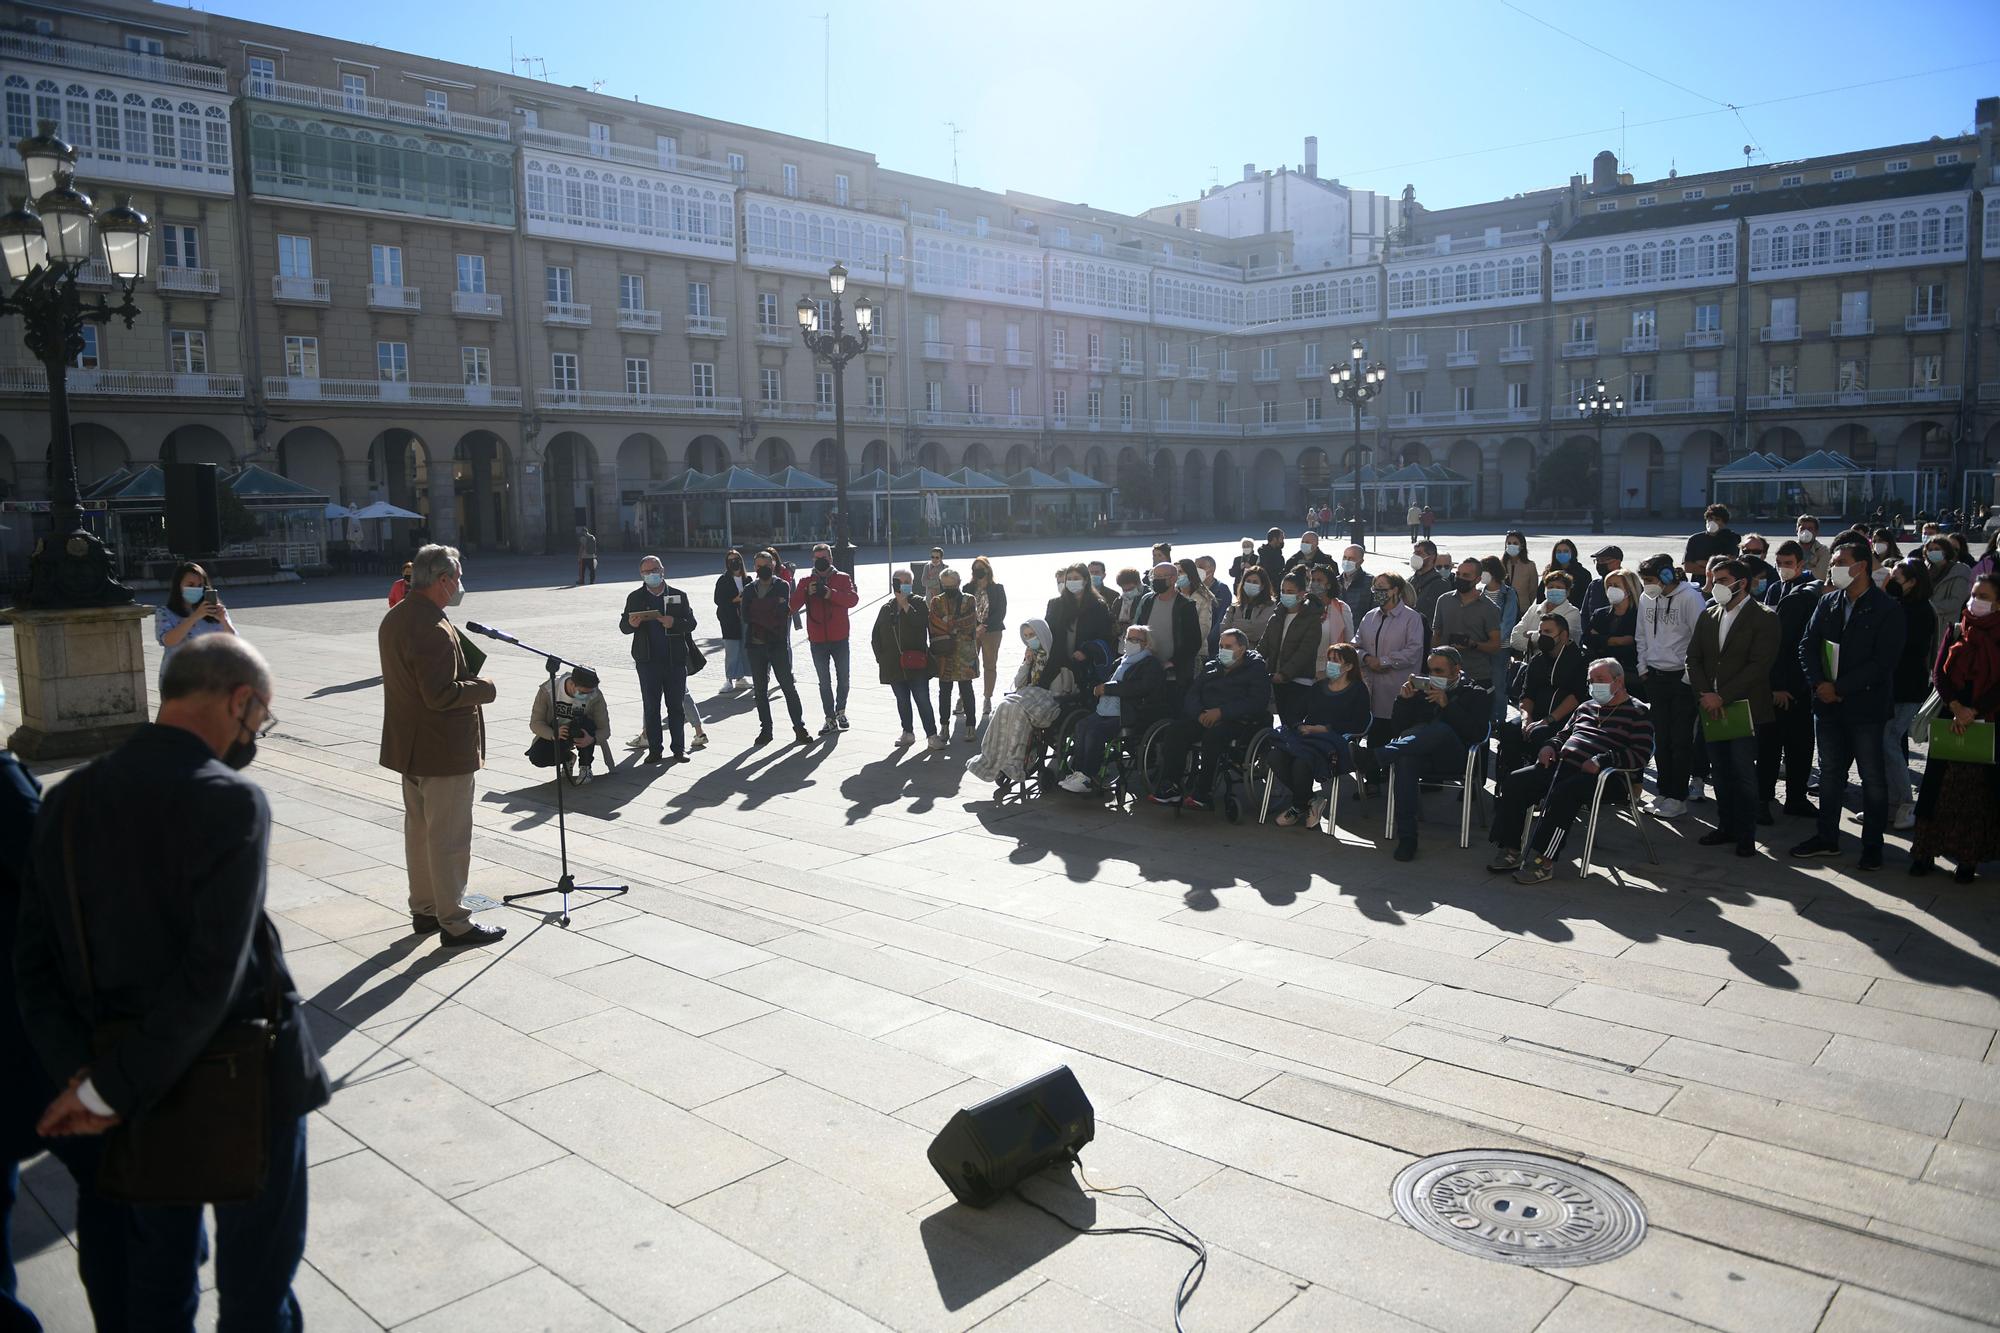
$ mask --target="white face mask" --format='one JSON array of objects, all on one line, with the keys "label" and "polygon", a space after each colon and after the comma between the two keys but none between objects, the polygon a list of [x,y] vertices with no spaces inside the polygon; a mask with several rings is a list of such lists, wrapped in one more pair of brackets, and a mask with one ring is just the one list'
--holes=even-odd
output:
[{"label": "white face mask", "polygon": [[1341,559],[1340,564],[1341,571],[1345,575],[1352,575],[1358,568],[1358,562],[1350,559]]},{"label": "white face mask", "polygon": [[457,581],[457,586],[451,595],[447,605],[451,607],[458,607],[463,601],[466,590],[462,574]]},{"label": "white face mask", "polygon": [[1124,656],[1129,657],[1136,657],[1147,653],[1147,645],[1139,640],[1124,640]]},{"label": "white face mask", "polygon": [[1236,659],[1237,654],[1234,648],[1222,647],[1217,650],[1217,661],[1225,668],[1232,666]]},{"label": "white face mask", "polygon": [[1995,603],[1991,600],[1980,598],[1974,598],[1967,602],[1966,609],[1967,613],[1976,618],[1992,614],[1995,608]]},{"label": "white face mask", "polygon": [[1877,587],[1885,587],[1893,575],[1893,568],[1886,566],[1874,569],[1871,576]]},{"label": "white face mask", "polygon": [[1510,557],[1520,557],[1522,547],[1516,543],[1508,543],[1505,548],[1505,554]]},{"label": "white face mask", "polygon": [[1065,582],[1065,589],[1072,594],[1080,594],[1084,589],[1086,585],[1084,580],[1076,579],[1070,579]]},{"label": "white face mask", "polygon": [[1709,520],[1706,524],[1706,531],[1711,534],[1719,532],[1722,526],[1720,522],[1715,520]]},{"label": "white face mask", "polygon": [[1854,574],[1853,567],[1849,565],[1832,566],[1829,570],[1827,582],[1833,589],[1845,589],[1853,582]]},{"label": "white face mask", "polygon": [[1622,587],[1611,586],[1606,589],[1607,600],[1611,606],[1621,605],[1627,598],[1627,593]]},{"label": "white face mask", "polygon": [[1888,555],[1888,544],[1883,541],[1877,541],[1872,544],[1872,549],[1874,554],[1878,557]]},{"label": "white face mask", "polygon": [[1816,539],[1816,533],[1800,527],[1795,534],[1798,541],[1803,545],[1811,545]]},{"label": "white face mask", "polygon": [[1243,594],[1247,597],[1255,597],[1259,595],[1261,591],[1261,584],[1254,582],[1245,582],[1242,587]]},{"label": "white face mask", "polygon": [[1413,554],[1410,558],[1410,566],[1413,572],[1421,572],[1425,569],[1427,562],[1427,557],[1420,554]]}]

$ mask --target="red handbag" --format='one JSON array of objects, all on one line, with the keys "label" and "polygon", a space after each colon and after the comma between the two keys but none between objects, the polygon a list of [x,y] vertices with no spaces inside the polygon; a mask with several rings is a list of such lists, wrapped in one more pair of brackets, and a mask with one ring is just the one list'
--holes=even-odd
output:
[{"label": "red handbag", "polygon": [[926,650],[916,649],[905,649],[900,652],[899,663],[902,669],[908,671],[928,671],[931,665],[930,655]]}]

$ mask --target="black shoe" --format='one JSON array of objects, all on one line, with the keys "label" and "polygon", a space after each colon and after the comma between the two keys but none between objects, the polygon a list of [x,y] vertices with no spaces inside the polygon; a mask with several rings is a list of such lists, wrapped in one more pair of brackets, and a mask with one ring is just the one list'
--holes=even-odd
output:
[{"label": "black shoe", "polygon": [[813,743],[814,738],[802,724],[794,727],[795,743],[802,745],[809,745]]},{"label": "black shoe", "polygon": [[1934,858],[1927,856],[1912,857],[1906,872],[1910,877],[1917,878],[1925,877],[1933,873],[1936,868]]},{"label": "black shoe", "polygon": [[662,753],[660,749],[647,749],[643,762],[649,765],[661,763],[662,758]]},{"label": "black shoe", "polygon": [[1858,860],[1855,867],[1857,871],[1866,872],[1880,871],[1883,867],[1883,856],[1879,853],[1863,853]]},{"label": "black shoe", "polygon": [[767,729],[759,732],[753,742],[753,747],[762,746],[770,743],[773,738],[773,733]]},{"label": "black shoe", "polygon": [[1975,864],[1961,863],[1954,870],[1954,882],[1960,884],[1970,884],[1975,882],[1977,875],[1977,868]]},{"label": "black shoe", "polygon": [[674,749],[671,754],[671,763],[676,764],[686,762],[687,758],[686,751],[679,749]]},{"label": "black shoe", "polygon": [[1163,806],[1178,806],[1182,799],[1177,789],[1169,787],[1152,793],[1148,798],[1152,803]]},{"label": "black shoe", "polygon": [[1415,859],[1417,848],[1417,838],[1415,834],[1407,834],[1399,837],[1393,852],[1394,859],[1405,862]]},{"label": "black shoe", "polygon": [[1747,858],[1754,857],[1757,853],[1757,849],[1754,843],[1743,843],[1736,846],[1735,853],[1738,857]]},{"label": "black shoe", "polygon": [[505,927],[491,926],[473,923],[464,933],[456,934],[444,933],[439,944],[443,949],[453,949],[477,947],[497,943],[506,936]]},{"label": "black shoe", "polygon": [[1822,840],[1819,836],[1815,835],[1790,848],[1789,856],[1794,859],[1836,858],[1842,854],[1837,843]]},{"label": "black shoe", "polygon": [[411,924],[413,932],[419,935],[424,935],[434,933],[440,930],[440,922],[436,916],[431,914],[411,913]]},{"label": "black shoe", "polygon": [[1763,801],[1758,804],[1755,819],[1756,824],[1760,826],[1771,826],[1775,823],[1769,801]]},{"label": "black shoe", "polygon": [[1720,829],[1715,829],[1696,840],[1699,846],[1719,846],[1733,843],[1736,841],[1733,835]]},{"label": "black shoe", "polygon": [[1817,819],[1818,811],[1811,801],[1804,798],[1787,799],[1782,808],[1786,816],[1808,819]]}]

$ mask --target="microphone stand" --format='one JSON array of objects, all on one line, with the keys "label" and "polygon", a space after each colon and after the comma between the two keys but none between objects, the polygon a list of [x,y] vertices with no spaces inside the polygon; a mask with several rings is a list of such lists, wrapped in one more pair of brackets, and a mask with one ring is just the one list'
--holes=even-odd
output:
[{"label": "microphone stand", "polygon": [[[567,861],[566,820],[563,772],[558,758],[554,774],[559,837],[560,877],[556,884],[547,888],[502,896],[503,905],[556,892],[561,895],[560,925],[570,926],[570,894],[577,892],[589,892],[601,895],[588,901],[595,902],[626,894],[630,885],[576,885]],[[559,687],[558,670],[564,666],[578,667],[583,665],[537,649],[508,633],[474,622],[466,622],[466,629],[542,657],[548,674],[552,722]],[[600,744],[604,738],[593,738]]]}]

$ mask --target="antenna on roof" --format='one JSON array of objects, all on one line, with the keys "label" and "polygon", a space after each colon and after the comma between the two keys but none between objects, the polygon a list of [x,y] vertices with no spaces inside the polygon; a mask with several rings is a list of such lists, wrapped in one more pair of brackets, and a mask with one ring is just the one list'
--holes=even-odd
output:
[{"label": "antenna on roof", "polygon": [[946,122],[946,126],[950,133],[952,150],[952,178],[955,185],[959,184],[958,147],[959,127],[953,122]]}]

